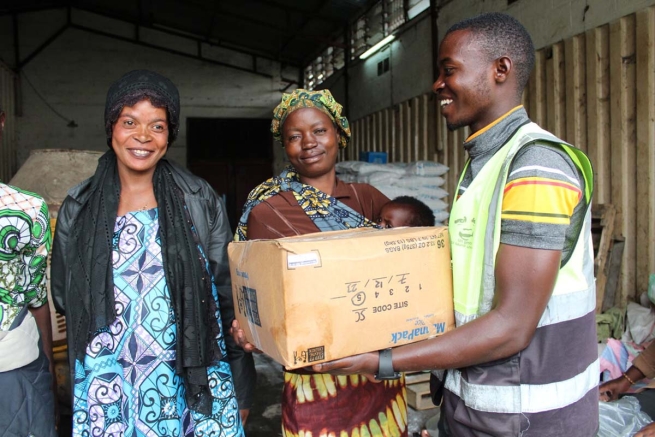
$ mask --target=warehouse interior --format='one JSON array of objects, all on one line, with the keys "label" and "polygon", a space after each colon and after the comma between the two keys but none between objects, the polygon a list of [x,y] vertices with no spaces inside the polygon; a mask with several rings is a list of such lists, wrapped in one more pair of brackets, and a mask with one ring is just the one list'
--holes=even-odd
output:
[{"label": "warehouse interior", "polygon": [[[71,167],[52,167],[54,181],[39,177],[43,192],[35,190],[51,201],[51,216],[55,218],[66,187],[93,174],[95,158],[107,148],[103,122],[105,95],[110,84],[128,70],[150,69],[170,78],[180,89],[182,111],[179,136],[166,155],[208,181],[226,201],[230,223],[235,227],[248,192],[260,182],[278,173],[285,164],[284,152],[269,132],[272,111],[284,93],[297,88],[328,89],[342,105],[354,131],[350,146],[339,154],[342,161],[358,160],[361,152],[385,152],[389,162],[433,161],[449,168],[442,177],[445,193],[452,194],[467,158],[461,144],[468,136],[466,129],[448,132],[431,89],[437,74],[436,57],[440,40],[452,23],[483,12],[504,12],[520,20],[532,36],[537,50],[536,65],[522,101],[532,119],[549,131],[584,150],[590,156],[595,171],[594,202],[603,212],[601,220],[612,220],[607,257],[615,256],[615,271],[603,264],[597,278],[604,288],[599,301],[600,310],[637,300],[649,287],[649,276],[655,272],[655,0],[162,0],[3,0],[0,4],[0,106],[8,116],[0,144],[0,181],[11,181],[32,154],[64,149],[84,154],[69,180],[56,176]],[[261,390],[245,432],[252,437],[279,435],[279,366],[262,355],[257,358]],[[418,432],[437,409],[415,410],[411,432]],[[59,346],[66,344],[60,319]],[[442,200],[447,204],[453,200],[447,194]],[[614,245],[623,251],[611,253]]]}]

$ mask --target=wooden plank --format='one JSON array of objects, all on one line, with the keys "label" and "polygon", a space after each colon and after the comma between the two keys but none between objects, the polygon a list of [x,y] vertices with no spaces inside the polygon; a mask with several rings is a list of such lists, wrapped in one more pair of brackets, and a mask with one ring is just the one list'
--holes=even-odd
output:
[{"label": "wooden plank", "polygon": [[429,383],[425,382],[424,383],[420,383],[406,386],[407,400],[408,405],[413,408],[417,410],[424,410],[432,408],[436,408],[432,402],[429,389]]},{"label": "wooden plank", "polygon": [[452,194],[451,199],[454,199],[457,194],[456,192],[458,183],[464,167],[467,157],[465,150],[462,145],[468,136],[468,128],[461,128],[453,132],[452,141],[452,145],[454,152],[455,158],[449,174],[451,175],[452,187]]},{"label": "wooden plank", "polygon": [[594,259],[594,271],[596,279],[596,313],[601,313],[605,296],[607,279],[607,263],[614,238],[615,208],[611,205],[595,205],[592,209],[592,236],[595,254]]},{"label": "wooden plank", "polygon": [[366,117],[361,120],[361,140],[359,144],[357,149],[355,151],[354,160],[358,160],[360,152],[366,150],[367,145],[368,129],[368,125]]},{"label": "wooden plank", "polygon": [[395,108],[390,108],[390,118],[389,122],[390,130],[389,134],[391,143],[390,148],[390,153],[389,157],[391,162],[398,162],[397,155],[397,138],[396,134],[397,118],[397,113]]},{"label": "wooden plank", "polygon": [[358,160],[359,154],[362,151],[366,150],[368,138],[368,126],[367,119],[365,116],[361,121],[361,140],[356,151],[355,152],[355,160]]},{"label": "wooden plank", "polygon": [[524,90],[522,94],[522,99],[521,103],[524,107],[525,108],[529,108],[529,84]]},{"label": "wooden plank", "polygon": [[584,35],[577,35],[565,41],[566,99],[566,133],[564,139],[582,150],[587,152],[587,131],[586,120],[587,116],[586,105],[586,79],[585,56],[585,40]]},{"label": "wooden plank", "polygon": [[636,83],[640,85],[636,97],[636,157],[637,197],[641,201],[637,202],[636,230],[636,262],[636,289],[640,291],[648,288],[649,273],[655,273],[655,7],[651,7],[636,13],[636,39],[638,43],[636,49]]},{"label": "wooden plank", "polygon": [[449,150],[449,166],[450,170],[448,173],[449,192],[451,193],[450,203],[451,207],[455,197],[457,196],[456,190],[458,181],[459,161],[459,156],[457,148],[457,133],[453,131],[447,130],[446,132],[447,142],[447,146]]},{"label": "wooden plank", "polygon": [[374,116],[370,115],[366,117],[366,139],[365,144],[362,151],[369,151],[373,150],[374,134],[373,121],[373,117]]},{"label": "wooden plank", "polygon": [[629,15],[610,24],[610,77],[611,87],[610,96],[613,109],[610,116],[611,132],[611,179],[612,203],[617,209],[617,232],[625,237],[622,272],[618,299],[623,302],[626,296],[635,296],[636,228],[636,160],[635,145],[636,141],[635,112],[635,15]]},{"label": "wooden plank", "polygon": [[418,383],[424,382],[428,382],[430,379],[430,372],[424,372],[418,371],[420,372],[405,372],[405,382],[407,386]]},{"label": "wooden plank", "polygon": [[391,162],[392,154],[391,143],[392,145],[391,136],[392,129],[391,120],[391,115],[392,110],[388,108],[384,110],[383,122],[384,126],[384,150],[387,154],[388,162]]},{"label": "wooden plank", "polygon": [[379,111],[375,114],[376,132],[376,143],[374,146],[376,151],[384,151],[384,132],[383,115],[383,111]]},{"label": "wooden plank", "polygon": [[374,151],[375,135],[374,114],[369,114],[366,119],[367,121],[367,142],[366,146],[363,150],[364,152],[369,151]]},{"label": "wooden plank", "polygon": [[354,155],[356,150],[357,150],[360,139],[361,124],[361,120],[357,120],[356,122],[352,123],[351,131],[353,140],[349,146],[345,149],[346,155],[346,160],[353,160]]},{"label": "wooden plank", "polygon": [[553,64],[552,47],[548,47],[544,49],[545,53],[545,91],[544,96],[546,104],[545,119],[544,123],[540,125],[550,132],[554,133],[555,128],[554,123],[555,116],[554,111],[555,111],[554,104],[554,81]]},{"label": "wooden plank", "polygon": [[351,127],[353,141],[351,143],[346,149],[347,160],[352,160],[352,159],[360,141],[361,129],[361,119],[352,124],[352,129]]},{"label": "wooden plank", "polygon": [[529,81],[530,106],[528,110],[529,115],[532,120],[541,126],[546,126],[546,76],[545,72],[546,56],[545,50],[543,49],[536,52],[535,57],[535,65]]},{"label": "wooden plank", "polygon": [[464,143],[469,136],[470,135],[468,127],[465,127],[458,129],[458,135],[456,144],[454,146],[458,152],[458,156],[459,164],[457,170],[457,183],[459,182],[459,178],[462,173],[464,169],[465,164],[467,160],[468,156],[463,146]]},{"label": "wooden plank", "polygon": [[426,157],[426,159],[435,161],[436,162],[442,162],[437,155],[438,151],[437,135],[437,131],[439,120],[441,117],[436,111],[436,96],[432,93],[426,93],[427,101],[427,118],[426,122],[428,127],[428,147]]},{"label": "wooden plank", "polygon": [[561,43],[556,43],[546,50],[546,90],[547,114],[546,129],[561,139],[565,135],[566,129],[565,109],[566,91],[566,83],[564,67],[564,45]]},{"label": "wooden plank", "polygon": [[350,121],[351,129],[351,140],[349,144],[344,151],[345,156],[344,159],[347,160],[351,160],[351,157],[356,149],[358,145],[360,132],[360,120]]},{"label": "wooden plank", "polygon": [[412,160],[412,124],[411,122],[413,114],[413,109],[411,105],[411,101],[404,101],[405,111],[405,116],[403,120],[404,130],[405,135],[404,142],[404,162],[408,162]]},{"label": "wooden plank", "polygon": [[396,131],[397,135],[397,149],[396,156],[398,162],[405,162],[404,158],[405,142],[405,128],[404,121],[406,109],[404,103],[398,105],[396,125],[397,127]]},{"label": "wooden plank", "polygon": [[430,153],[429,132],[430,128],[429,117],[429,98],[427,94],[425,94],[420,97],[420,110],[417,118],[419,118],[419,153],[417,159],[422,160],[429,160]]},{"label": "wooden plank", "polygon": [[419,160],[420,134],[420,106],[419,99],[420,98],[416,97],[411,100],[412,112],[411,122],[412,128],[412,157],[411,161],[415,161]]},{"label": "wooden plank", "polygon": [[627,308],[627,300],[625,295],[617,292],[620,286],[619,282],[622,265],[623,252],[625,244],[625,239],[617,237],[613,242],[610,258],[607,267],[606,275],[607,277],[607,284],[605,288],[605,297],[602,306],[602,310],[605,311],[613,306],[617,306],[621,308]]},{"label": "wooden plank", "polygon": [[606,25],[587,31],[585,35],[587,90],[587,151],[595,170],[594,193],[594,202],[604,204],[612,203],[610,184],[610,132],[609,67],[609,26]]},{"label": "wooden plank", "polygon": [[358,160],[360,151],[364,150],[365,146],[366,136],[366,118],[362,118],[360,122],[360,140],[357,147],[353,152],[353,160]]},{"label": "wooden plank", "polygon": [[[440,106],[438,100],[434,99],[434,105],[436,116],[435,137],[436,152],[435,160],[449,167],[451,166],[451,151],[448,143],[446,123],[444,118],[440,112]],[[450,171],[444,175],[444,189],[450,194],[445,201],[450,204],[452,198],[451,194]]]}]

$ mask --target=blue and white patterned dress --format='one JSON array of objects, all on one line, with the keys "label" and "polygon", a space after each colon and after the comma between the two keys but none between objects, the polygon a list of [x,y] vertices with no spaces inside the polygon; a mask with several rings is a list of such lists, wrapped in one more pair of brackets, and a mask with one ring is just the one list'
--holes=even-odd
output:
[{"label": "blue and white patterned dress", "polygon": [[[76,361],[74,389],[73,436],[191,436],[242,437],[243,433],[229,364],[222,361],[208,369],[208,377],[213,397],[213,411],[209,417],[187,409],[183,381],[175,371],[176,345],[176,328],[171,300],[163,269],[157,209],[129,213],[116,219],[113,244],[113,275],[117,318],[111,325],[97,333],[87,347],[84,362]],[[221,325],[217,291],[212,287],[217,310],[216,318]],[[223,334],[216,338],[222,354],[226,356]]]}]

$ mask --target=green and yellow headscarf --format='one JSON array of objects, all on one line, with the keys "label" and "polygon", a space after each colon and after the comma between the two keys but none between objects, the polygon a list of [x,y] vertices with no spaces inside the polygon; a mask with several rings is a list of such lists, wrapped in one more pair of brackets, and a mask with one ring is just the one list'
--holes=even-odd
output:
[{"label": "green and yellow headscarf", "polygon": [[297,89],[290,93],[283,94],[281,102],[274,110],[273,119],[271,125],[271,131],[275,139],[283,144],[281,128],[289,114],[298,109],[305,108],[315,108],[323,112],[331,118],[340,131],[340,148],[345,148],[351,136],[351,132],[347,118],[341,115],[342,111],[342,106],[333,97],[329,90],[325,90],[311,91],[303,89]]}]

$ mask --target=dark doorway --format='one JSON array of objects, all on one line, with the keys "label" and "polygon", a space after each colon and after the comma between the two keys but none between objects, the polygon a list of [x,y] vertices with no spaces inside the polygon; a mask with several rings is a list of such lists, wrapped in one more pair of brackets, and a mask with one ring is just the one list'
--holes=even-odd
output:
[{"label": "dark doorway", "polygon": [[224,196],[229,220],[233,231],[235,230],[248,194],[256,186],[272,176],[273,153],[269,119],[228,119],[206,118],[187,118],[187,163],[190,171],[208,181],[218,194]]}]

